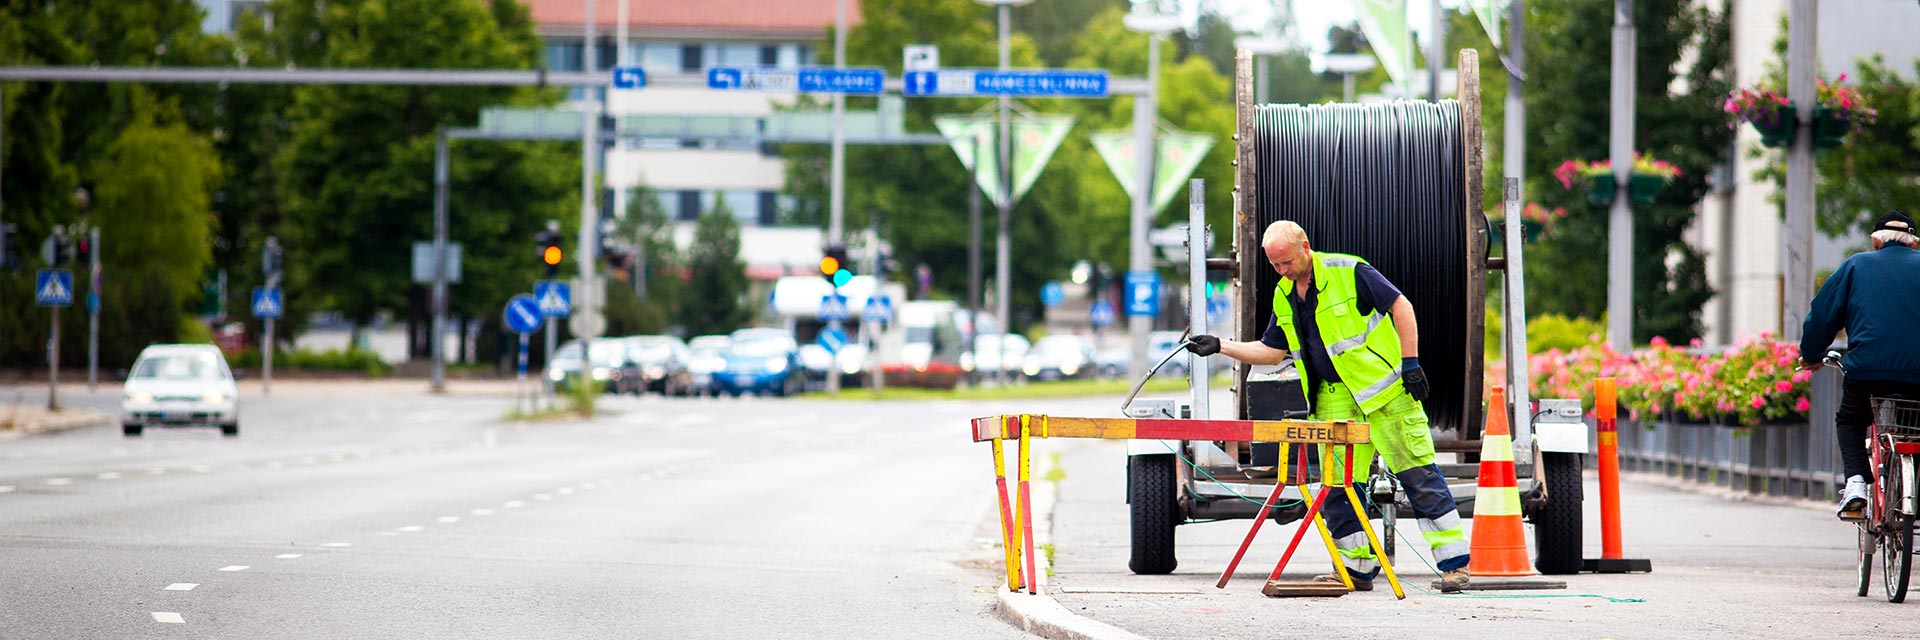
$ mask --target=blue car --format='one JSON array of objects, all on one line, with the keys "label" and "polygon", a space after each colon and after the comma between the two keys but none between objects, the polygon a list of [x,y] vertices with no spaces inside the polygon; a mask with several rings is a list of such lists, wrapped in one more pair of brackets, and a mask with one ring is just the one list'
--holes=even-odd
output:
[{"label": "blue car", "polygon": [[806,372],[799,362],[798,346],[793,338],[778,330],[750,329],[735,332],[730,346],[720,354],[726,366],[712,375],[712,385],[718,392],[738,396],[750,393],[769,395],[787,396],[799,393],[804,388]]}]

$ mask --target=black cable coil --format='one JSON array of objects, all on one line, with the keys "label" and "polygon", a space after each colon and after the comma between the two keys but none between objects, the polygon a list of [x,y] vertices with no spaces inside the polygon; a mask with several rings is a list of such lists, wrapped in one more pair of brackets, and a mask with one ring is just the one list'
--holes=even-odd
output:
[{"label": "black cable coil", "polygon": [[[1467,378],[1481,373],[1469,369],[1468,348],[1470,285],[1460,106],[1454,102],[1397,102],[1388,104],[1260,105],[1256,111],[1255,137],[1257,234],[1274,221],[1291,220],[1305,228],[1313,250],[1351,254],[1364,258],[1400,289],[1415,308],[1419,329],[1419,358],[1432,387],[1425,408],[1434,428],[1477,435],[1478,429],[1459,431],[1468,421]],[[1269,317],[1278,275],[1265,264],[1257,270],[1258,317]]]}]

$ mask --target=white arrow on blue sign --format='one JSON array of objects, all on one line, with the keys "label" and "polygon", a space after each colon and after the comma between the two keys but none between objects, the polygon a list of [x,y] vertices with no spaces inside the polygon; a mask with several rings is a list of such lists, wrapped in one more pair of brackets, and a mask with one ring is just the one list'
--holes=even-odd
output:
[{"label": "white arrow on blue sign", "polygon": [[255,317],[261,319],[272,319],[282,317],[283,307],[282,290],[277,287],[268,288],[264,287],[254,287],[252,295],[252,312]]},{"label": "white arrow on blue sign", "polygon": [[822,296],[819,319],[826,322],[847,321],[849,312],[847,304],[847,299],[844,295],[834,294]]},{"label": "white arrow on blue sign", "polygon": [[540,281],[535,283],[533,297],[537,303],[538,309],[544,317],[566,317],[571,314],[570,291],[570,284],[557,281]]},{"label": "white arrow on blue sign", "polygon": [[1160,282],[1158,273],[1153,271],[1131,271],[1126,274],[1125,282],[1126,302],[1126,313],[1130,316],[1156,316],[1159,311],[1158,295]]},{"label": "white arrow on blue sign", "polygon": [[826,67],[804,67],[797,69],[786,69],[771,67],[714,67],[707,70],[708,88],[718,90],[739,90],[781,92],[826,93],[877,95],[883,91],[885,83],[885,70],[877,67],[842,68]]},{"label": "white arrow on blue sign", "polygon": [[862,318],[864,322],[872,322],[880,324],[888,324],[892,322],[892,307],[890,297],[877,295],[869,298],[863,310]]},{"label": "white arrow on blue sign", "polygon": [[844,330],[837,327],[830,326],[821,330],[817,336],[816,343],[830,353],[837,354],[840,349],[846,345],[848,336]]},{"label": "white arrow on blue sign", "polygon": [[617,66],[612,71],[612,85],[614,89],[637,89],[644,88],[647,83],[647,77],[644,70],[640,67],[634,66]]},{"label": "white arrow on blue sign", "polygon": [[1112,304],[1106,300],[1098,300],[1091,306],[1089,321],[1091,325],[1097,328],[1103,328],[1112,325],[1115,319],[1115,312]]},{"label": "white arrow on blue sign", "polygon": [[64,269],[42,269],[37,271],[34,290],[37,304],[41,306],[70,306],[73,298],[72,272]]},{"label": "white arrow on blue sign", "polygon": [[540,309],[534,298],[526,294],[519,294],[512,297],[504,308],[503,317],[507,328],[512,332],[523,335],[532,333],[540,327],[544,319]]},{"label": "white arrow on blue sign", "polygon": [[973,69],[944,69],[935,71],[911,71],[903,74],[903,93],[908,96],[965,96],[988,95],[1077,97],[1104,97],[1108,94],[1109,74],[1103,70],[1021,70]]}]

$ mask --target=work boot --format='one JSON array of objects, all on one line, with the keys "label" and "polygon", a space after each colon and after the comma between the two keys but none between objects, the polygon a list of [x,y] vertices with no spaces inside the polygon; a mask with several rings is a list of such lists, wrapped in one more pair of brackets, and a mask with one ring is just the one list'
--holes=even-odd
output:
[{"label": "work boot", "polygon": [[1470,573],[1467,568],[1464,567],[1443,572],[1439,582],[1442,593],[1458,593],[1465,589],[1469,584]]},{"label": "work boot", "polygon": [[1840,504],[1837,515],[1840,519],[1848,521],[1856,521],[1865,519],[1865,510],[1868,500],[1869,485],[1862,476],[1855,475],[1848,478],[1840,497]]},{"label": "work boot", "polygon": [[[1353,591],[1372,591],[1373,587],[1372,580],[1350,576],[1353,584]],[[1331,573],[1316,576],[1313,580],[1316,583],[1341,584],[1341,580],[1340,576]]]}]

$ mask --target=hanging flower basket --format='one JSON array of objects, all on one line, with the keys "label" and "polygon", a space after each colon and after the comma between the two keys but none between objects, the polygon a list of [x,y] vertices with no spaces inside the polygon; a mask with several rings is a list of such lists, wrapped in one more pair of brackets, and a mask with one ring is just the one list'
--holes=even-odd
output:
[{"label": "hanging flower basket", "polygon": [[1608,173],[1587,178],[1588,188],[1588,198],[1591,203],[1598,205],[1610,205],[1616,197],[1618,186],[1616,174]]},{"label": "hanging flower basket", "polygon": [[1766,125],[1758,121],[1751,123],[1759,134],[1762,146],[1776,148],[1783,148],[1790,145],[1797,130],[1797,121],[1791,118],[1782,118],[1775,122]]},{"label": "hanging flower basket", "polygon": [[[1613,171],[1610,160],[1591,162],[1568,160],[1553,172],[1567,189],[1572,190],[1577,183],[1585,185],[1589,201],[1597,205],[1609,205],[1614,201],[1618,188],[1617,176]],[[1652,204],[1671,181],[1682,174],[1676,166],[1664,161],[1637,152],[1628,185],[1631,199],[1638,204]]]},{"label": "hanging flower basket", "polygon": [[[1762,146],[1779,148],[1791,145],[1798,128],[1796,105],[1777,89],[1768,87],[1736,89],[1723,104],[1723,109],[1730,117],[1730,128],[1744,122],[1752,125],[1759,134]],[[1847,78],[1843,73],[1831,84],[1818,79],[1812,122],[1814,144],[1817,150],[1842,146],[1846,134],[1873,122],[1878,115],[1858,90],[1838,85]]]},{"label": "hanging flower basket", "polygon": [[1791,144],[1796,128],[1794,105],[1778,89],[1764,88],[1741,88],[1733,91],[1723,105],[1723,111],[1730,117],[1729,128],[1735,127],[1742,122],[1751,124],[1760,135],[1762,145],[1769,147],[1783,147]]},{"label": "hanging flower basket", "polygon": [[1815,108],[1813,115],[1813,125],[1814,129],[1813,142],[1817,149],[1837,148],[1844,144],[1846,134],[1851,130],[1851,124],[1831,109],[1823,106]]},{"label": "hanging flower basket", "polygon": [[1629,185],[1629,193],[1634,203],[1645,205],[1653,204],[1659,195],[1669,184],[1670,178],[1664,176],[1636,171],[1631,175]]}]

